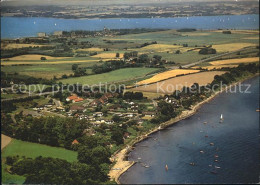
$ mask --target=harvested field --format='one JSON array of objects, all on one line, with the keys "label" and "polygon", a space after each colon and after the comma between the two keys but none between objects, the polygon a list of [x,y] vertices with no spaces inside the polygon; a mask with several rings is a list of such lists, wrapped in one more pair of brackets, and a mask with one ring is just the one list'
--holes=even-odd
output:
[{"label": "harvested field", "polygon": [[225,67],[225,68],[229,67],[227,68],[233,68],[239,66],[237,65],[212,65],[210,66],[206,66],[200,67],[202,66],[197,66],[191,67],[195,69],[202,67],[200,68],[205,69],[211,70],[214,69],[220,69]]},{"label": "harvested field", "polygon": [[58,59],[56,60],[63,59],[67,59],[72,57],[54,57],[43,55],[33,54],[29,54],[27,55],[22,55],[10,58],[8,59],[11,60],[20,61],[35,60],[41,60],[41,57],[45,57],[48,60],[53,60]]},{"label": "harvested field", "polygon": [[1,134],[1,150],[4,148],[11,142],[12,138],[5,135]]},{"label": "harvested field", "polygon": [[[151,44],[153,45],[149,45],[141,48],[137,51],[144,52],[152,51],[155,52],[165,52],[175,50],[182,50],[180,49],[184,47],[177,45],[160,44]],[[133,50],[135,50],[134,48]]]},{"label": "harvested field", "polygon": [[168,71],[161,73],[160,73],[148,79],[141,81],[137,83],[138,85],[145,84],[149,84],[164,80],[169,78],[176,77],[178,75],[183,75],[192,73],[196,73],[200,71],[198,70],[191,70],[179,69],[175,69],[173,70]]},{"label": "harvested field", "polygon": [[250,58],[245,58],[233,59],[221,60],[210,62],[211,65],[217,65],[215,66],[222,65],[235,64],[244,63],[248,63],[259,62],[259,58],[257,57],[252,57]]},{"label": "harvested field", "polygon": [[77,49],[77,51],[83,51],[96,52],[100,52],[104,50],[101,48],[87,48],[85,49]]},{"label": "harvested field", "polygon": [[[101,54],[93,55],[92,57],[104,59],[112,59],[116,58],[116,53],[99,53]],[[123,53],[120,53],[120,57],[118,58],[123,58]]]},{"label": "harvested field", "polygon": [[187,75],[169,79],[156,83],[148,85],[146,85],[130,89],[128,90],[131,91],[138,91],[166,94],[170,94],[174,92],[176,90],[183,90],[181,89],[185,86],[189,86],[189,87],[195,83],[197,83],[200,85],[205,85],[212,82],[214,79],[215,75],[220,75],[226,73],[223,71],[211,71],[209,72],[202,72],[200,73]]},{"label": "harvested field", "polygon": [[3,44],[5,43],[1,44],[1,48],[8,50],[13,49],[23,48],[34,47],[42,47],[51,46],[49,45],[44,45],[30,44],[13,44],[15,43],[7,44]]},{"label": "harvested field", "polygon": [[243,48],[251,46],[256,46],[256,44],[250,43],[231,43],[227,44],[223,44],[217,45],[213,45],[212,48],[216,49],[217,52],[230,52],[242,49]]}]

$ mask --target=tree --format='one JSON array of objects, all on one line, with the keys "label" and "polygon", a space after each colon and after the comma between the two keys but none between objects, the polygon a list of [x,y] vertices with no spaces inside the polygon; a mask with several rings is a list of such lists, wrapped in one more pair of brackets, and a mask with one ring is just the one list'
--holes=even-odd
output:
[{"label": "tree", "polygon": [[42,57],[39,59],[43,60],[47,60],[46,57]]},{"label": "tree", "polygon": [[112,134],[111,139],[115,141],[117,145],[123,144],[124,142],[123,137],[123,133],[120,129],[116,128],[118,129],[113,130],[111,134]]},{"label": "tree", "polygon": [[113,121],[117,123],[121,121],[121,119],[118,115],[114,115],[112,118]]},{"label": "tree", "polygon": [[119,58],[120,56],[120,54],[118,53],[116,53],[116,58]]},{"label": "tree", "polygon": [[76,71],[78,68],[78,64],[73,64],[72,67],[72,71]]}]

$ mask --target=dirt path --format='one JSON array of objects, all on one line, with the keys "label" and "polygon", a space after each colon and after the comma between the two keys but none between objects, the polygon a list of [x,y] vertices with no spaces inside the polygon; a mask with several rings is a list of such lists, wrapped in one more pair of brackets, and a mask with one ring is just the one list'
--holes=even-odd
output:
[{"label": "dirt path", "polygon": [[4,147],[5,148],[11,141],[13,139],[9,137],[2,134],[1,135],[1,149],[2,151]]}]

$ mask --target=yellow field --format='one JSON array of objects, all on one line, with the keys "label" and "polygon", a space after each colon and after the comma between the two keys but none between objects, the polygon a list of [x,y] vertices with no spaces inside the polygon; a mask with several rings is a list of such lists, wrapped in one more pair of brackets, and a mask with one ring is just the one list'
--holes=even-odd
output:
[{"label": "yellow field", "polygon": [[214,80],[215,75],[221,75],[225,73],[225,71],[211,71],[209,72],[204,72],[182,76],[165,80],[160,82],[148,85],[146,85],[130,89],[128,91],[150,92],[152,93],[159,94],[171,94],[176,90],[182,90],[184,86],[189,87],[195,83],[198,83],[200,86],[209,84],[210,83]]},{"label": "yellow field", "polygon": [[[95,58],[108,59],[112,59],[116,58],[116,53],[101,53],[99,54],[91,56]],[[123,58],[123,53],[120,53],[120,57],[118,58]]]},{"label": "yellow field", "polygon": [[85,49],[77,49],[77,51],[83,51],[96,52],[100,52],[104,50],[101,48],[87,48]]},{"label": "yellow field", "polygon": [[[214,66],[210,65],[212,66],[204,66],[200,68],[210,70],[215,69],[220,69],[224,67],[227,68],[225,67],[232,68],[239,66],[237,65],[212,65]],[[191,68],[195,69],[199,68],[201,67],[199,66],[195,66]]]},{"label": "yellow field", "polygon": [[212,45],[212,48],[216,49],[217,52],[230,52],[234,51],[247,47],[252,46],[256,46],[256,44],[248,43],[232,43],[228,44],[224,44],[216,45]]},{"label": "yellow field", "polygon": [[253,57],[249,58],[245,58],[233,59],[221,60],[210,62],[211,65],[217,65],[215,66],[222,65],[233,64],[246,63],[259,62],[259,58],[257,57]]},{"label": "yellow field", "polygon": [[1,43],[1,48],[8,50],[11,49],[20,48],[35,47],[45,47],[50,45],[44,45],[30,44],[15,44],[13,43],[9,44],[5,44]]},{"label": "yellow field", "polygon": [[252,40],[250,39],[255,40],[259,40],[259,36],[255,36],[257,37],[246,37],[241,39],[249,39]]},{"label": "yellow field", "polygon": [[9,59],[9,60],[20,61],[36,60],[41,60],[41,57],[45,57],[47,60],[60,59],[67,59],[72,57],[54,57],[43,55],[33,54],[29,54],[27,55],[22,55],[10,58]]},{"label": "yellow field", "polygon": [[186,32],[188,33],[184,33],[181,35],[195,36],[205,36],[210,35],[210,33],[206,33],[192,32]]},{"label": "yellow field", "polygon": [[148,79],[141,81],[137,83],[139,85],[144,84],[148,84],[153,83],[167,79],[168,79],[172,77],[177,77],[175,76],[185,74],[196,73],[200,71],[201,70],[191,70],[179,69],[176,69],[168,71],[161,73],[160,73]]},{"label": "yellow field", "polygon": [[[257,30],[231,30],[231,33],[242,34],[259,34],[259,31]],[[221,32],[222,34],[223,30],[215,30],[211,32]]]}]

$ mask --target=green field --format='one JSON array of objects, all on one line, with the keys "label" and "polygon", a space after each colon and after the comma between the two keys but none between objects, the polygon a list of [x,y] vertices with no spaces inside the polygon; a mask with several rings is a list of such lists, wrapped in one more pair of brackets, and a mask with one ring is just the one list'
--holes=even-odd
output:
[{"label": "green field", "polygon": [[58,158],[66,160],[70,162],[77,161],[77,152],[72,151],[61,148],[56,147],[52,147],[45,145],[28,142],[13,139],[9,145],[5,148],[3,149],[2,154],[2,183],[8,184],[10,183],[21,184],[25,181],[25,177],[10,174],[5,169],[9,167],[4,163],[5,158],[8,156],[16,156],[16,155],[34,158],[39,156],[48,157]]},{"label": "green field", "polygon": [[106,73],[94,75],[78,77],[65,79],[63,80],[59,80],[64,84],[74,84],[78,83],[81,84],[85,84],[92,85],[102,83],[108,83],[121,81],[126,80],[130,80],[135,78],[144,76],[147,74],[159,70],[156,68],[123,68],[125,69],[121,69],[113,71]]}]

